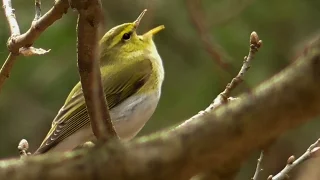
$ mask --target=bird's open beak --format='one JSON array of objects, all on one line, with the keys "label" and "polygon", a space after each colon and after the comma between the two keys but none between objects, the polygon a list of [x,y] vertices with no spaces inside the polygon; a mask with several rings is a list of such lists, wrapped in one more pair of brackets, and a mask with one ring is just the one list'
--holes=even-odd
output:
[{"label": "bird's open beak", "polygon": [[137,28],[139,26],[140,22],[147,10],[148,9],[144,9],[143,11],[139,16],[134,22],[135,28]]},{"label": "bird's open beak", "polygon": [[166,28],[165,27],[164,25],[159,25],[161,26],[158,26],[150,30],[144,34],[142,35],[145,36],[152,36],[156,34],[162,30]]},{"label": "bird's open beak", "polygon": [[[164,29],[165,27],[164,25],[160,25],[160,26],[154,28],[150,30],[144,34],[142,35],[146,37],[149,36],[151,37],[156,34],[160,31]],[[139,16],[134,22],[135,28],[137,29],[141,21],[141,20],[146,12],[147,10],[148,9],[144,9],[142,13]]]}]

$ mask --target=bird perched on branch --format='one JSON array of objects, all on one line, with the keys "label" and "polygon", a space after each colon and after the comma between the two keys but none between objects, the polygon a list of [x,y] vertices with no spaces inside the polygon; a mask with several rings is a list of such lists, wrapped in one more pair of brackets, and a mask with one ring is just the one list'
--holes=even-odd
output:
[{"label": "bird perched on branch", "polygon": [[[154,28],[142,35],[137,35],[136,31],[139,26],[140,22],[146,11],[145,9],[134,22],[118,25],[107,32],[100,41],[100,68],[103,87],[105,95],[109,108],[111,120],[119,137],[126,140],[133,138],[150,118],[156,109],[161,93],[161,88],[164,77],[164,71],[161,58],[153,41],[153,36],[165,27],[162,25]],[[80,82],[78,82],[67,98],[64,104],[54,119],[50,130],[40,146],[34,154],[39,154],[51,151],[64,151],[71,150],[80,145],[86,142],[96,140],[92,131],[88,114]]]}]

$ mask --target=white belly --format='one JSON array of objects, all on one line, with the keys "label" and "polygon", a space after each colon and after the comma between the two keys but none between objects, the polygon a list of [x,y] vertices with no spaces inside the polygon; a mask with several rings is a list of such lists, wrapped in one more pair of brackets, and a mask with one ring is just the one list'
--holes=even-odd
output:
[{"label": "white belly", "polygon": [[124,140],[128,140],[133,138],[141,129],[150,118],[154,112],[157,106],[159,99],[160,93],[156,92],[148,95],[142,95],[131,97],[126,100],[119,105],[112,109],[110,113],[111,118],[116,131],[119,137]]},{"label": "white belly", "polygon": [[[129,140],[133,138],[142,128],[145,124],[150,118],[154,112],[157,106],[159,100],[160,94],[159,90],[151,94],[145,95],[138,95],[130,97],[123,102],[117,106],[110,110],[110,116],[116,131],[119,137],[123,140]],[[86,126],[65,139],[61,142],[48,151],[65,151],[70,150],[88,141],[94,141],[95,137],[92,131],[91,126]]]}]

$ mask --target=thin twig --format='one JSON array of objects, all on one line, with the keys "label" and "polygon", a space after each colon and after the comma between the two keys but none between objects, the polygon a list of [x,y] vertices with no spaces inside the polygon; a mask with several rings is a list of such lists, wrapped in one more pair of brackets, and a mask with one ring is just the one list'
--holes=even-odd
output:
[{"label": "thin twig", "polygon": [[[232,79],[231,83],[229,83],[224,91],[218,95],[210,105],[204,110],[199,112],[198,114],[201,115],[211,111],[218,108],[219,107],[224,104],[231,101],[237,100],[240,98],[236,98],[230,97],[230,95],[231,91],[239,84],[243,81],[244,73],[247,72],[250,66],[250,61],[253,59],[254,55],[261,46],[262,42],[259,38],[256,32],[252,32],[250,36],[250,48],[248,57],[246,56],[240,71],[236,77]],[[207,173],[207,172],[201,174],[201,178],[198,179],[212,179],[216,174],[212,172]],[[190,120],[186,121],[177,127],[182,127],[187,125],[190,121],[188,121]]]},{"label": "thin twig", "polygon": [[318,140],[309,147],[306,152],[297,159],[296,160],[294,156],[290,156],[287,161],[287,164],[284,169],[279,172],[279,173],[274,176],[270,175],[268,178],[268,180],[282,180],[287,178],[288,177],[288,173],[294,168],[311,157],[315,152],[319,151],[320,147],[319,148],[320,140],[319,138]]},{"label": "thin twig", "polygon": [[2,86],[7,78],[9,78],[10,73],[13,66],[17,57],[18,56],[12,53],[9,53],[8,57],[7,58],[2,66],[0,70],[0,92],[2,87]]},{"label": "thin twig", "polygon": [[236,77],[234,77],[230,83],[226,86],[225,90],[218,95],[210,105],[204,111],[204,112],[208,111],[212,109],[215,109],[223,104],[224,104],[230,101],[236,100],[239,98],[236,98],[230,97],[231,91],[237,87],[243,80],[245,73],[249,70],[251,61],[253,60],[255,54],[262,45],[262,40],[260,40],[256,32],[253,31],[250,36],[250,47],[248,56],[245,56],[244,59],[243,64],[239,72]]},{"label": "thin twig", "polygon": [[41,17],[41,0],[35,0],[35,16],[34,21],[36,21],[40,19]]},{"label": "thin twig", "polygon": [[[210,111],[216,109],[222,105],[227,103],[231,101],[238,100],[239,98],[230,97],[230,95],[231,91],[243,81],[244,75],[249,69],[251,60],[254,58],[254,55],[262,45],[262,40],[259,40],[257,33],[253,31],[250,36],[250,46],[249,55],[244,57],[243,65],[242,66],[238,74],[235,78],[233,78],[231,82],[227,85],[225,90],[216,97],[213,101],[206,109],[199,112],[198,114],[200,115]],[[179,127],[185,126],[190,121],[185,121],[185,122],[178,126]]]},{"label": "thin twig", "polygon": [[233,73],[232,65],[224,60],[222,56],[223,56],[221,51],[220,53],[217,49],[221,49],[222,48],[217,46],[219,45],[213,43],[211,39],[210,33],[208,32],[208,28],[205,23],[206,19],[203,11],[199,10],[201,6],[200,7],[201,0],[186,0],[186,5],[189,13],[190,19],[194,26],[197,32],[204,47],[207,52],[217,64],[220,67],[229,73]]},{"label": "thin twig", "polygon": [[254,176],[253,175],[252,180],[258,180],[259,175],[261,171],[263,171],[262,167],[261,169],[261,164],[264,154],[264,153],[265,152],[261,151],[259,159],[257,160],[257,164]]},{"label": "thin twig", "polygon": [[91,123],[92,130],[97,139],[105,141],[111,138],[117,137],[117,135],[111,121],[109,110],[106,100],[101,80],[101,74],[99,66],[98,55],[98,35],[99,35],[98,31],[101,19],[102,8],[99,0],[86,1],[88,2],[82,1],[84,2],[71,1],[71,7],[77,9],[79,13],[77,30],[78,34],[78,42],[77,46],[78,50],[78,66],[82,88],[87,108]]},{"label": "thin twig", "polygon": [[228,84],[225,89],[220,95],[222,96],[222,102],[227,102],[227,100],[230,96],[231,91],[237,87],[243,80],[245,73],[249,70],[251,61],[255,58],[254,57],[255,54],[262,45],[262,40],[259,39],[259,37],[256,32],[253,31],[250,36],[250,47],[248,56],[245,56],[244,59],[243,65],[240,70],[238,74],[235,78],[232,79],[231,83]]}]

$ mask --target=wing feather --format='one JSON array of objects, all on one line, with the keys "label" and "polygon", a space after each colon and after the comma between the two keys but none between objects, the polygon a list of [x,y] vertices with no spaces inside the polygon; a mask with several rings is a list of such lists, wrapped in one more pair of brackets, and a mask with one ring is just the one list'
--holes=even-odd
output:
[{"label": "wing feather", "polygon": [[[53,121],[52,126],[50,130],[42,143],[36,152],[36,154],[43,153],[49,150],[55,146],[69,136],[90,123],[89,117],[87,111],[80,83],[78,83],[73,89],[67,98],[65,103],[58,113]],[[135,63],[131,63],[113,74],[110,74],[102,79],[104,86],[105,84],[104,90],[109,107],[111,109],[119,104],[127,98],[139,90],[146,82],[149,78],[152,72],[152,67],[151,63],[149,59],[145,59]],[[107,68],[118,68],[114,65],[106,65],[105,69],[101,69],[102,72],[110,72]]]}]

